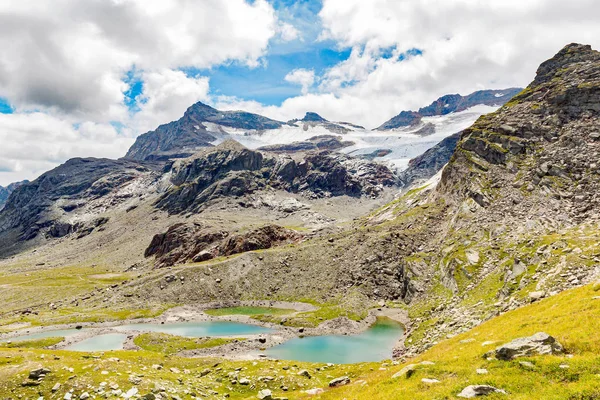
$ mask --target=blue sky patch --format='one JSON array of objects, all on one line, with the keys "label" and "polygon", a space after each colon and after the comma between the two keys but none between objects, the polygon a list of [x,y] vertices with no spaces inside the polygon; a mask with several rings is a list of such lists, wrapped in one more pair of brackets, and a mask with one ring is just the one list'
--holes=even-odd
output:
[{"label": "blue sky patch", "polygon": [[14,110],[10,104],[6,99],[0,97],[0,114],[11,114],[15,111]]},{"label": "blue sky patch", "polygon": [[139,111],[138,101],[137,97],[142,93],[143,89],[143,82],[138,72],[134,66],[131,70],[127,71],[123,80],[125,83],[129,85],[129,89],[124,93],[125,100],[124,101],[129,110],[133,112]]},{"label": "blue sky patch", "polygon": [[188,75],[198,74],[210,77],[211,87],[211,94],[216,95],[232,96],[246,100],[254,100],[267,105],[280,105],[285,99],[301,94],[301,87],[284,80],[285,76],[295,69],[303,68],[314,70],[317,76],[321,75],[324,71],[345,60],[350,56],[350,49],[342,50],[331,49],[325,42],[319,42],[298,51],[268,55],[265,60],[265,65],[253,68],[234,63],[207,70],[185,70]]}]

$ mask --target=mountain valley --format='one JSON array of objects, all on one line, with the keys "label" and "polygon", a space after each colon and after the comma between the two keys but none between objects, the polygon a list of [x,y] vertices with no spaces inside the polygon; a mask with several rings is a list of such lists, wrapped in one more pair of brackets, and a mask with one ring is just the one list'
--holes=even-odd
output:
[{"label": "mountain valley", "polygon": [[[0,363],[0,398],[86,399],[91,398],[194,399],[288,399],[437,398],[592,399],[600,397],[600,340],[597,336],[600,309],[600,171],[596,160],[600,152],[600,53],[585,45],[569,44],[541,66],[529,87],[445,96],[418,111],[404,111],[373,131],[348,122],[332,122],[310,111],[301,119],[282,122],[242,111],[220,111],[200,102],[190,106],[182,118],[139,136],[124,158],[116,159],[74,158],[34,180],[0,189]],[[265,352],[288,341],[315,336],[354,336],[390,319],[402,324],[400,339],[387,360],[349,364],[271,359]],[[274,332],[212,340],[146,332],[119,332],[119,326],[137,323],[160,324],[208,322],[240,322],[269,328]],[[119,333],[125,336],[122,348],[79,353],[68,350],[74,340]],[[76,329],[86,333],[33,339],[19,344],[18,336],[49,332],[55,329]]]}]

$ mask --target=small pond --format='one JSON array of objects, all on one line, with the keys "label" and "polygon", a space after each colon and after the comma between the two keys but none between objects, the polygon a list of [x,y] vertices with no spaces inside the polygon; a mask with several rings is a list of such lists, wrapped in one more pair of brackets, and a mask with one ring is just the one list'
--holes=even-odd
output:
[{"label": "small pond", "polygon": [[266,350],[265,354],[271,357],[284,360],[292,360],[309,362],[332,363],[341,364],[367,362],[376,362],[391,358],[394,346],[404,333],[401,325],[387,318],[381,318],[370,328],[361,334],[348,336],[337,335],[296,338],[282,344]]},{"label": "small pond", "polygon": [[29,334],[12,338],[6,340],[16,341],[33,340],[48,338],[53,337],[69,337],[81,332],[83,330],[71,329],[65,329],[61,330],[43,331],[37,333]]},{"label": "small pond", "polygon": [[110,333],[112,334],[106,334],[95,336],[72,345],[66,348],[67,350],[82,351],[92,352],[97,351],[104,351],[119,350],[123,349],[123,345],[127,337],[127,334]]},{"label": "small pond", "polygon": [[132,331],[157,332],[187,337],[227,336],[235,336],[254,335],[272,333],[272,329],[249,324],[219,321],[214,322],[193,322],[162,324],[133,324],[116,327],[117,330]]}]

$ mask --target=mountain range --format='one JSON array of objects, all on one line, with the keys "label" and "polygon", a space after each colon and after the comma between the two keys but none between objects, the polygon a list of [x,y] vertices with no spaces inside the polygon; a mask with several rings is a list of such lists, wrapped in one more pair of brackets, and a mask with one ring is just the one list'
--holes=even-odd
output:
[{"label": "mountain range", "polygon": [[[152,398],[182,397],[233,398],[424,398],[596,398],[597,380],[600,255],[600,169],[595,161],[600,147],[600,53],[585,45],[569,44],[540,66],[528,88],[445,96],[416,112],[404,111],[372,132],[351,123],[331,122],[309,111],[303,119],[282,122],[242,111],[219,111],[200,102],[190,107],[182,118],[140,136],[122,160],[76,158],[13,190],[0,214],[1,328],[7,340],[35,326],[84,328],[92,336],[121,333],[126,351],[80,357],[64,351],[74,338],[34,343],[44,350],[0,349],[9,356],[6,369],[0,361],[0,392],[27,398],[74,393],[111,393]],[[403,322],[403,335],[390,354],[394,360],[363,364],[307,363],[269,359],[268,350],[284,343],[307,343],[306,336],[359,334],[382,316]],[[259,323],[276,331],[210,345],[177,336],[138,332],[118,326],[142,320],[157,325],[215,320],[216,314],[229,321]]]}]

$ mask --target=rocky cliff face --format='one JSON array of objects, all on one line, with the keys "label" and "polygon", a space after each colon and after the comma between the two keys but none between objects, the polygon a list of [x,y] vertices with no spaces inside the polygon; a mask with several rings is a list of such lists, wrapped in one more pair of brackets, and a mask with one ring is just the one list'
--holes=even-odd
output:
[{"label": "rocky cliff face", "polygon": [[466,195],[482,207],[505,208],[512,215],[552,214],[561,219],[596,218],[599,204],[599,169],[596,161],[600,148],[600,54],[587,46],[573,44],[566,47],[554,57],[541,65],[534,82],[497,112],[480,118],[472,127],[464,131],[452,160],[444,172],[441,187],[443,193]]},{"label": "rocky cliff face", "polygon": [[330,152],[309,152],[297,160],[289,156],[274,156],[247,149],[235,142],[229,141],[215,148],[203,151],[188,159],[175,161],[170,170],[170,179],[173,186],[159,201],[157,206],[172,213],[199,210],[209,201],[222,197],[231,197],[240,196],[270,187],[294,193],[302,193],[308,197],[353,196],[378,196],[385,187],[393,187],[399,183],[393,172],[383,165]]},{"label": "rocky cliff face", "polygon": [[29,183],[28,179],[23,181],[10,184],[6,187],[4,187],[0,186],[0,211],[3,209],[10,195],[14,190],[23,185]]},{"label": "rocky cliff face", "polygon": [[457,133],[446,138],[423,154],[411,160],[407,169],[398,174],[406,188],[414,184],[417,185],[431,178],[443,168],[449,161],[454,153],[457,144],[462,133]]},{"label": "rocky cliff face", "polygon": [[[152,174],[152,168],[134,162],[87,158],[88,159],[76,158],[44,174],[34,181],[18,187],[10,197],[5,207],[0,213],[0,236],[12,230],[17,230],[21,239],[26,240],[32,239],[41,233],[50,237],[61,237],[77,231],[90,231],[106,222],[103,218],[94,219],[94,213],[79,213],[83,209],[89,209],[94,200],[108,196],[127,186],[135,180]],[[112,198],[110,202],[104,206],[116,206],[125,199],[133,197],[133,193],[122,193],[120,197]]]},{"label": "rocky cliff face", "polygon": [[436,189],[428,193],[422,192],[407,200],[406,215],[417,212],[428,214],[419,227],[430,237],[419,245],[424,251],[406,258],[410,271],[424,260],[430,267],[421,270],[420,280],[427,276],[453,294],[433,295],[435,285],[429,286],[427,301],[436,304],[426,316],[445,322],[429,332],[414,349],[420,352],[445,336],[475,325],[500,313],[597,279],[600,272],[596,234],[600,218],[600,169],[595,161],[600,153],[600,53],[585,45],[571,44],[540,66],[533,83],[496,112],[482,117],[471,127],[464,131]]},{"label": "rocky cliff face", "polygon": [[190,156],[201,148],[212,146],[212,142],[217,141],[218,128],[215,132],[209,124],[213,124],[232,128],[258,131],[279,128],[284,124],[259,115],[241,111],[220,111],[199,102],[189,108],[181,119],[161,126],[155,130],[139,136],[124,158],[134,160],[165,160],[171,158],[181,158]]},{"label": "rocky cliff face", "polygon": [[466,110],[474,106],[479,105],[499,106],[504,104],[522,90],[519,88],[510,88],[503,90],[487,90],[475,92],[466,96],[462,96],[458,94],[453,94],[444,96],[438,99],[428,106],[420,108],[418,111],[403,111],[399,114],[377,128],[377,130],[390,130],[404,127],[415,126],[421,123],[423,117],[438,116]]}]

